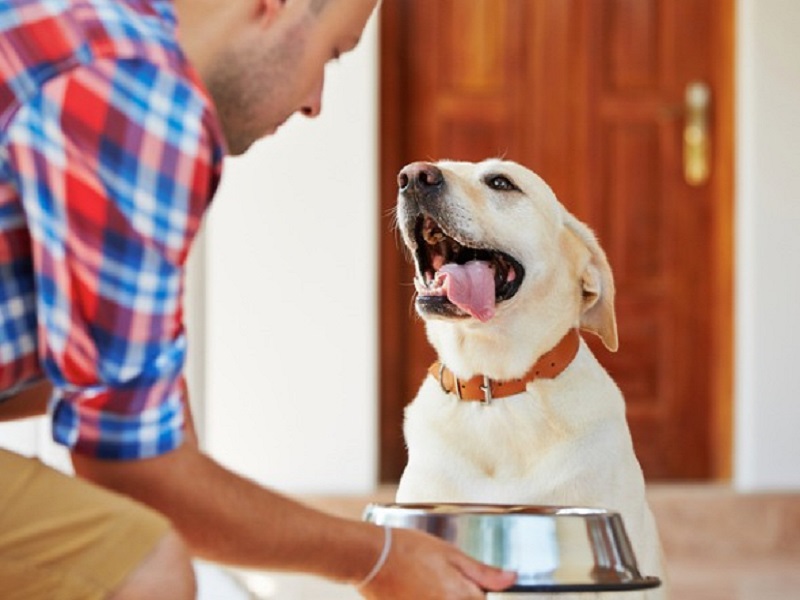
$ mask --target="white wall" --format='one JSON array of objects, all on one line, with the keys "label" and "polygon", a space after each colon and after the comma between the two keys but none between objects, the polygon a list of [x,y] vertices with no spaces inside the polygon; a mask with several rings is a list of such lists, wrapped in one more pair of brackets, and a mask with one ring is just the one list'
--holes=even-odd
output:
[{"label": "white wall", "polygon": [[798,380],[800,372],[800,188],[800,3],[795,0],[738,0],[738,51],[737,230],[737,314],[735,479],[740,489],[800,488],[800,398]]},{"label": "white wall", "polygon": [[328,67],[322,115],[313,122],[296,116],[273,137],[258,143],[243,157],[229,160],[223,182],[206,223],[207,244],[205,281],[207,318],[204,368],[206,388],[205,445],[219,460],[261,482],[291,492],[345,491],[358,492],[372,490],[376,477],[377,407],[377,168],[376,27],[373,19],[358,49]]}]

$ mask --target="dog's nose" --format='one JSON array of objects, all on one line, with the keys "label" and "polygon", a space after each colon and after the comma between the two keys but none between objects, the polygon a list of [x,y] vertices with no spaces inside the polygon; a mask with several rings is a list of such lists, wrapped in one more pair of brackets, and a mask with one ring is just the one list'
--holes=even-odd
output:
[{"label": "dog's nose", "polygon": [[418,186],[423,190],[439,187],[443,184],[444,179],[441,170],[433,164],[425,162],[415,162],[404,167],[398,174],[398,185],[401,192],[405,192]]}]

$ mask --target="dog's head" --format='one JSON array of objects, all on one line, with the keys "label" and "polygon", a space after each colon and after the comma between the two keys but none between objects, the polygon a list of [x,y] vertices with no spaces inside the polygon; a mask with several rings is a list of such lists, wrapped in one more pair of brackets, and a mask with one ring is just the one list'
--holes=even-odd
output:
[{"label": "dog's head", "polygon": [[[441,355],[462,352],[478,339],[476,353],[483,353],[495,346],[530,342],[531,337],[554,343],[571,327],[579,327],[598,334],[609,349],[617,350],[617,334],[614,307],[614,283],[609,264],[593,233],[559,203],[550,187],[536,174],[514,162],[491,159],[478,163],[444,161],[435,163],[415,162],[400,170],[397,221],[405,243],[412,254],[416,267],[416,309],[426,322],[429,338]],[[459,358],[442,356],[451,364]]]}]

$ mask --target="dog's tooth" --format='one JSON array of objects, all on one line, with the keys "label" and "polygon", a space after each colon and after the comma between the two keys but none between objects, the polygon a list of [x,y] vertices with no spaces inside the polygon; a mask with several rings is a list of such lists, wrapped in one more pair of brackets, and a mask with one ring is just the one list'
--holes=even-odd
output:
[{"label": "dog's tooth", "polygon": [[418,294],[427,296],[436,295],[444,295],[445,292],[442,286],[443,282],[443,276],[429,271],[421,276],[415,277],[413,281],[415,289]]},{"label": "dog's tooth", "polygon": [[426,242],[432,245],[437,244],[442,241],[445,237],[442,231],[438,229],[433,230],[428,230],[424,232],[424,238]]},{"label": "dog's tooth", "polygon": [[509,265],[508,272],[506,279],[506,281],[510,282],[515,280],[516,278],[516,273],[514,268],[513,265]]}]

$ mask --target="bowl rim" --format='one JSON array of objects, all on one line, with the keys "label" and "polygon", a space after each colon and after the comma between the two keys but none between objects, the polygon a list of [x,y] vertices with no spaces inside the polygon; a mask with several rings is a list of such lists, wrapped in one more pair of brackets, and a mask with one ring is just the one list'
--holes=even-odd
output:
[{"label": "bowl rim", "polygon": [[369,503],[364,511],[383,511],[398,514],[433,516],[476,516],[525,515],[551,517],[566,516],[589,517],[614,517],[619,516],[619,512],[602,508],[582,506],[500,504],[465,503]]},{"label": "bowl rim", "polygon": [[643,576],[627,581],[622,581],[614,583],[595,583],[561,584],[521,585],[514,585],[503,591],[506,593],[568,593],[572,592],[585,593],[590,593],[620,591],[630,591],[650,589],[659,587],[663,584],[660,578],[653,576]]}]

